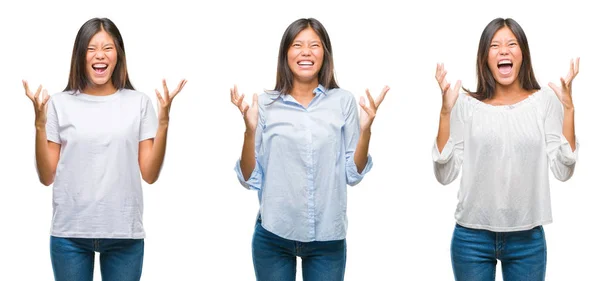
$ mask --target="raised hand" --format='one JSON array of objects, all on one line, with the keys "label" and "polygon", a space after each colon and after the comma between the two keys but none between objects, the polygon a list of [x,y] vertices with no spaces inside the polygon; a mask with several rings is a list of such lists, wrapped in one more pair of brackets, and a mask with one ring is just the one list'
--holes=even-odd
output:
[{"label": "raised hand", "polygon": [[563,105],[565,109],[573,109],[572,92],[572,81],[577,75],[579,71],[579,62],[580,58],[576,58],[575,61],[571,60],[570,64],[570,68],[568,73],[566,77],[561,77],[561,88],[550,81],[549,85],[553,90]]},{"label": "raised hand", "polygon": [[385,86],[376,100],[373,99],[368,89],[366,89],[366,93],[369,104],[370,105],[366,105],[364,97],[360,97],[359,105],[360,105],[362,109],[360,115],[360,126],[361,130],[366,130],[370,129],[376,115],[378,108],[384,99],[386,95],[390,88],[387,86]]},{"label": "raised hand", "polygon": [[453,88],[451,88],[451,84],[445,79],[447,72],[444,67],[444,63],[440,64],[438,62],[435,76],[441,90],[442,94],[443,101],[442,106],[442,113],[450,113],[458,97],[458,94],[461,87],[461,82],[462,81],[458,80]]},{"label": "raised hand", "polygon": [[35,113],[35,126],[38,128],[45,128],[47,117],[46,113],[47,107],[47,103],[50,97],[47,92],[47,90],[42,88],[42,85],[39,86],[36,91],[35,94],[30,91],[29,86],[27,81],[23,80],[22,81],[26,96],[32,101],[34,107]]},{"label": "raised hand", "polygon": [[170,92],[167,86],[165,78],[162,81],[164,93],[164,97],[156,88],[155,91],[157,96],[158,104],[158,117],[159,123],[168,124],[169,120],[169,114],[171,105],[174,98],[183,88],[187,82],[187,80],[183,79],[180,81],[177,87],[174,91]]},{"label": "raised hand", "polygon": [[255,132],[257,126],[258,120],[258,95],[255,93],[253,96],[252,104],[250,105],[244,101],[244,94],[239,95],[236,84],[234,88],[230,89],[231,102],[239,109],[243,117],[246,126],[246,130],[251,132]]}]

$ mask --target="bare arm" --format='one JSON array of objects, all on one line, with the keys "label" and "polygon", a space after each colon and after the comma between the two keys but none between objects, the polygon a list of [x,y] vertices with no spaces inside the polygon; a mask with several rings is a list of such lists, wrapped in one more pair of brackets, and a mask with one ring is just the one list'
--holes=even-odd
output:
[{"label": "bare arm", "polygon": [[240,168],[245,181],[249,180],[256,166],[255,149],[255,136],[258,119],[258,95],[254,93],[253,98],[252,105],[248,105],[244,100],[244,94],[239,95],[236,84],[234,88],[230,89],[231,102],[239,109],[243,116],[246,128],[240,161]]},{"label": "bare arm", "polygon": [[159,122],[156,135],[153,139],[148,139],[140,141],[139,145],[138,160],[143,180],[149,184],[155,183],[160,174],[166,151],[167,135],[168,131],[170,107],[175,96],[180,92],[187,82],[185,79],[181,80],[177,87],[173,92],[169,92],[165,81],[163,78],[162,85],[163,83],[164,97],[157,89],[156,92],[158,103],[158,122]]},{"label": "bare arm", "polygon": [[[32,101],[35,112],[35,126],[36,130],[35,145],[36,167],[39,179],[41,183],[47,186],[53,183],[60,152],[61,145],[50,141],[48,141],[46,132],[47,114],[47,105],[50,97],[44,88],[43,92],[41,84],[36,91],[35,94],[30,91],[27,80],[22,81],[26,96]],[[53,122],[55,122],[54,117],[53,115]]]},{"label": "bare arm", "polygon": [[450,84],[445,78],[447,72],[444,68],[444,64],[437,64],[436,75],[436,79],[439,85],[442,92],[442,107],[440,112],[440,116],[438,129],[438,133],[436,138],[436,142],[439,152],[441,152],[445,146],[450,136],[450,118],[452,109],[458,97],[458,92],[461,87],[461,80],[457,81],[454,88],[451,89]]},{"label": "bare arm", "polygon": [[371,134],[371,127],[377,112],[378,108],[384,99],[390,88],[386,85],[376,100],[373,99],[368,89],[366,91],[367,99],[370,105],[366,106],[364,97],[361,97],[359,104],[362,108],[360,116],[360,133],[354,156],[354,160],[359,174],[365,169],[368,159],[368,152]]},{"label": "bare arm", "polygon": [[574,78],[575,78],[579,71],[579,63],[580,59],[576,57],[575,61],[571,60],[570,64],[570,68],[568,73],[566,77],[561,77],[561,86],[560,88],[556,85],[550,82],[549,85],[553,90],[563,105],[564,113],[562,133],[569,143],[573,152],[576,148],[575,132],[574,117],[574,106],[572,98],[572,82]]}]

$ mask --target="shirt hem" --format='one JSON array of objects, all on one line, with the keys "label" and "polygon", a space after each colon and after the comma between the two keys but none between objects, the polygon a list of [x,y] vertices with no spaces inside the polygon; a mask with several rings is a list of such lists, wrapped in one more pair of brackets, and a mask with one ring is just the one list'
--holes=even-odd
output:
[{"label": "shirt hem", "polygon": [[83,238],[106,239],[145,239],[145,233],[128,234],[126,233],[81,233],[69,232],[65,233],[57,232],[51,232],[51,236],[65,238]]},{"label": "shirt hem", "polygon": [[521,226],[507,227],[498,227],[486,225],[472,224],[461,222],[457,220],[456,223],[460,225],[461,226],[474,229],[478,229],[491,231],[496,232],[509,232],[529,230],[541,225],[544,225],[552,223],[552,219],[548,220],[546,220],[537,222],[530,224]]}]

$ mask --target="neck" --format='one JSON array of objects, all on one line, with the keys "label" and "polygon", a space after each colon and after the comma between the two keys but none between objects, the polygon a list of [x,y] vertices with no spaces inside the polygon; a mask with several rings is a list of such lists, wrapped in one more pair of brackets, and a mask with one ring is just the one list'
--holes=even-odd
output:
[{"label": "neck", "polygon": [[114,94],[117,90],[113,85],[112,83],[105,83],[107,84],[97,85],[89,85],[89,86],[85,88],[83,92],[86,94],[98,96],[104,96]]},{"label": "neck", "polygon": [[294,83],[290,94],[294,97],[311,97],[313,96],[313,92],[318,86],[319,85],[318,80],[314,79],[312,81],[304,82],[296,80],[294,80]]},{"label": "neck", "polygon": [[502,85],[497,83],[496,86],[492,99],[508,99],[525,94],[529,93],[528,91],[521,87],[520,82],[516,81],[509,85]]}]

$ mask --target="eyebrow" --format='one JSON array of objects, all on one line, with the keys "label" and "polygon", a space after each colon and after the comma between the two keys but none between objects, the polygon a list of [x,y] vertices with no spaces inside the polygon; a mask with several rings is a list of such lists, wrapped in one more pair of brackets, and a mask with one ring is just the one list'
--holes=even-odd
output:
[{"label": "eyebrow", "polygon": [[[320,44],[322,43],[321,40],[311,40],[313,41],[308,41],[309,44],[310,43],[320,43]],[[299,40],[295,40],[292,42],[296,43],[300,43],[307,42],[307,41]]]},{"label": "eyebrow", "polygon": [[[515,38],[512,38],[510,39],[506,42],[511,42],[515,41],[517,42],[519,41]],[[492,40],[491,43],[501,43],[501,41],[499,40]]]}]

